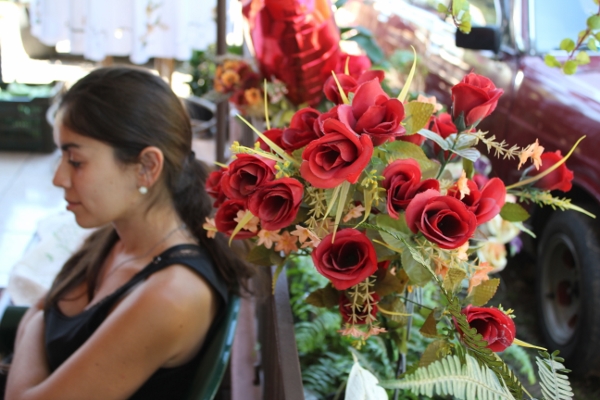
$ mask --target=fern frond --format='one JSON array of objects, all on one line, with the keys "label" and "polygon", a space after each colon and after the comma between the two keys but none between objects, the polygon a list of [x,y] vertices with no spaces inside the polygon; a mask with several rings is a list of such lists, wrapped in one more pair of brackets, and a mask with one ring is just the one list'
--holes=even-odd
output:
[{"label": "fern frond", "polygon": [[535,370],[533,365],[531,356],[527,352],[524,348],[516,345],[512,345],[505,350],[502,354],[503,359],[507,359],[512,361],[511,365],[515,366],[521,374],[526,375],[528,380],[529,384],[533,385],[536,381]]},{"label": "fern frond", "polygon": [[433,396],[434,394],[444,396],[449,395],[457,399],[514,399],[509,389],[498,379],[493,371],[487,367],[479,364],[472,356],[467,355],[465,364],[461,364],[459,356],[453,355],[434,362],[426,367],[418,368],[414,374],[408,375],[401,380],[380,382],[381,387],[392,389],[407,389],[418,395]]},{"label": "fern frond", "polygon": [[486,137],[487,132],[477,131],[476,133],[468,133],[473,136],[479,141],[483,142],[487,148],[488,155],[493,148],[496,157],[502,156],[503,159],[512,159],[520,156],[521,150],[518,146],[514,145],[508,149],[508,144],[503,139],[502,142],[497,142],[495,135],[489,136],[491,137]]},{"label": "fern frond", "polygon": [[547,400],[565,400],[572,399],[574,395],[568,378],[565,373],[568,372],[562,363],[557,360],[563,360],[560,358],[554,358],[556,354],[540,353],[545,358],[536,357],[536,363],[538,367],[538,373],[543,396]]},{"label": "fern frond", "polygon": [[462,339],[466,346],[467,354],[475,358],[480,364],[488,367],[496,374],[497,378],[506,384],[513,396],[519,399],[523,397],[524,388],[514,373],[494,352],[487,348],[487,343],[475,329],[470,327],[464,313],[462,315],[459,301],[456,297],[450,298],[450,304],[447,309],[454,318],[463,333]]},{"label": "fern frond", "polygon": [[571,199],[567,198],[561,198],[552,196],[549,192],[545,191],[529,190],[524,190],[513,194],[519,197],[519,200],[527,202],[532,201],[540,206],[550,206],[554,210],[558,209],[562,211],[569,210],[580,212],[595,219],[595,215],[576,205],[571,203]]}]

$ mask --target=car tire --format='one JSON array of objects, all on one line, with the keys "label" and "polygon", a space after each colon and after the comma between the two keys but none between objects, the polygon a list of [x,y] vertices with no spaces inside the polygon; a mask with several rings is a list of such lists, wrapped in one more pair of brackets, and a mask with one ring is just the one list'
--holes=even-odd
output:
[{"label": "car tire", "polygon": [[581,213],[569,210],[554,212],[545,227],[538,246],[536,269],[536,303],[540,328],[549,351],[559,350],[567,365],[575,374],[583,375],[600,370],[600,236],[597,221]]}]

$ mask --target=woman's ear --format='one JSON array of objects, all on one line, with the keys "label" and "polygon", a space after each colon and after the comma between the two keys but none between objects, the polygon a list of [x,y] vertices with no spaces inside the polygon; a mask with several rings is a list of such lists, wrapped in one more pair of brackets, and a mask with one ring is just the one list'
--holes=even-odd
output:
[{"label": "woman's ear", "polygon": [[153,186],[159,178],[164,165],[164,156],[162,152],[158,147],[150,146],[142,150],[139,156],[139,162],[140,166],[139,175],[139,186],[144,186],[149,188]]}]

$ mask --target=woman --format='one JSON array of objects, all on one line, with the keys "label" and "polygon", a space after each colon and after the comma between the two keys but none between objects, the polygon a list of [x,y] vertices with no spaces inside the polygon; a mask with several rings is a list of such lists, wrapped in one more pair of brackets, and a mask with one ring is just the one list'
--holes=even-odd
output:
[{"label": "woman", "polygon": [[98,227],[79,251],[67,261],[43,302],[29,310],[20,325],[15,346],[15,354],[8,377],[6,399],[176,399],[184,396],[193,378],[193,373],[203,353],[203,345],[226,302],[229,292],[245,285],[250,270],[231,253],[224,238],[208,239],[202,225],[211,208],[211,201],[204,190],[205,170],[191,150],[191,129],[189,119],[179,100],[161,79],[141,69],[125,68],[108,68],[95,70],[75,84],[63,97],[56,119],[54,135],[63,154],[52,183],[64,189],[65,198],[79,225],[86,228]]}]

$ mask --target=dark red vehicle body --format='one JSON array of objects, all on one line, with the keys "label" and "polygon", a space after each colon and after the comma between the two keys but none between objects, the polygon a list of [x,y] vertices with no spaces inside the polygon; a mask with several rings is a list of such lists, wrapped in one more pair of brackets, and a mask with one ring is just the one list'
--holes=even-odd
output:
[{"label": "dark red vehicle body", "polygon": [[[566,22],[577,28],[572,38],[576,37],[578,30],[585,29],[588,12],[594,13],[599,10],[592,0],[510,0],[470,0],[474,25],[488,27],[470,34],[496,34],[501,45],[494,49],[490,42],[476,36],[469,37],[479,43],[469,49],[457,47],[455,40],[459,39],[454,24],[435,11],[438,0],[377,0],[371,12],[363,4],[357,22],[372,29],[377,39],[387,53],[415,46],[420,62],[420,71],[426,71],[426,78],[417,89],[432,95],[447,106],[451,105],[450,89],[471,71],[490,78],[504,92],[495,111],[480,124],[479,128],[496,136],[497,140],[524,147],[538,139],[547,151],[559,150],[565,155],[581,136],[586,136],[567,163],[569,169],[574,171],[573,189],[568,193],[556,192],[557,196],[571,198],[573,202],[598,215],[600,208],[600,53],[590,52],[591,63],[578,67],[576,75],[566,76],[560,69],[548,67],[544,62],[544,54],[549,53],[567,58],[565,52],[555,51],[549,46],[558,45]],[[559,349],[576,372],[585,373],[600,367],[600,223],[573,211],[564,212],[532,207],[532,217],[528,223],[537,236],[537,240],[528,240],[529,248],[537,258],[536,277],[536,300],[542,332],[550,349]],[[508,184],[516,182],[524,171],[517,170],[518,160],[503,160],[490,155],[494,173]],[[557,39],[547,37],[535,38],[542,28],[549,30]]]}]

